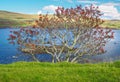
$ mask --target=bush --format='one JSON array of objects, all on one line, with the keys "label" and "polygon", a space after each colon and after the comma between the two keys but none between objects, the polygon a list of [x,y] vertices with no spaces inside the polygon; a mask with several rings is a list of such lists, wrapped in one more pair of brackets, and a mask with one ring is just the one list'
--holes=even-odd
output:
[{"label": "bush", "polygon": [[105,52],[104,48],[103,48],[108,41],[112,38],[114,37],[111,29],[104,29],[101,27],[98,26],[103,23],[103,20],[100,19],[101,14],[102,15],[98,8],[92,5],[89,7],[82,8],[81,6],[77,6],[76,8],[69,8],[65,9],[64,7],[59,7],[56,9],[56,13],[52,16],[47,15],[49,14],[44,15],[40,14],[39,16],[39,20],[37,20],[36,19],[35,24],[33,27],[21,28],[21,29],[17,31],[13,31],[10,36],[9,41],[10,39],[10,43],[15,44],[16,42],[19,46],[19,49],[23,52],[25,52],[31,54],[36,62],[37,60],[34,55],[35,54],[46,53],[51,55],[52,57],[52,62],[59,62],[63,61],[72,62],[79,62],[80,58],[84,55],[93,55],[100,54]]}]

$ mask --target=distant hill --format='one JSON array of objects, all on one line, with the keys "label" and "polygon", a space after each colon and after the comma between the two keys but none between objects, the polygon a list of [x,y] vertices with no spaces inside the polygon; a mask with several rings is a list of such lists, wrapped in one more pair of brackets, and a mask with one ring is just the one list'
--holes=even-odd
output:
[{"label": "distant hill", "polygon": [[0,10],[0,27],[14,27],[25,26],[30,25],[31,22],[37,19],[38,16],[36,15],[23,14],[19,13],[12,12]]},{"label": "distant hill", "polygon": [[105,21],[101,26],[109,28],[115,28],[120,29],[120,20],[105,20]]},{"label": "distant hill", "polygon": [[[6,11],[0,10],[0,27],[16,27],[27,26],[31,26],[32,25],[34,20],[38,19],[38,16],[36,15],[24,14],[13,12]],[[120,28],[120,20],[105,20],[105,21],[101,26],[105,27],[114,28]]]}]

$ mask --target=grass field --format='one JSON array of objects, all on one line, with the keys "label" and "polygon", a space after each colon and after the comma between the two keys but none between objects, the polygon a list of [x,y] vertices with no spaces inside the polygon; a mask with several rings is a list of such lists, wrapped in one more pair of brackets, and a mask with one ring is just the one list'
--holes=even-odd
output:
[{"label": "grass field", "polygon": [[67,62],[58,63],[52,64],[54,63],[49,63],[31,62],[19,62],[11,64],[3,65],[1,63],[0,68],[0,82],[120,82],[120,61],[116,61],[116,62],[107,63],[91,64],[84,64],[66,63]]}]

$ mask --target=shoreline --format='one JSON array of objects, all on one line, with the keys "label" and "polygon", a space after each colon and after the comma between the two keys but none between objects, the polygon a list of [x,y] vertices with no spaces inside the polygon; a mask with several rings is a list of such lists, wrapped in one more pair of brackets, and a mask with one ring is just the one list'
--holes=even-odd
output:
[{"label": "shoreline", "polygon": [[[20,26],[16,27],[12,26],[14,27],[8,26],[4,26],[6,27],[0,27],[0,29],[9,29],[7,28],[12,29],[19,28],[23,28],[23,26]],[[108,28],[106,28],[102,27],[105,29],[109,29],[116,30],[120,30],[120,28],[113,28],[115,27],[111,28],[106,27]],[[24,26],[25,27],[32,27],[30,26]]]}]

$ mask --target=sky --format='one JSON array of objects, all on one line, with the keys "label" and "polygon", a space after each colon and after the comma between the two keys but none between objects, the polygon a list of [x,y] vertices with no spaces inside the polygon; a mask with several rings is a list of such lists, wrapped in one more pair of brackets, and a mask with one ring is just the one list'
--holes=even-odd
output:
[{"label": "sky", "polygon": [[0,0],[0,10],[10,11],[15,12],[29,14],[38,14],[42,13],[43,14],[48,13],[52,14],[50,13],[56,13],[54,12],[55,10],[58,6],[62,6],[66,8],[76,7],[74,6],[78,5],[87,6],[91,4],[96,5],[94,6],[99,6],[99,8],[104,14],[103,18],[106,19],[119,19],[120,21],[120,0]]}]

